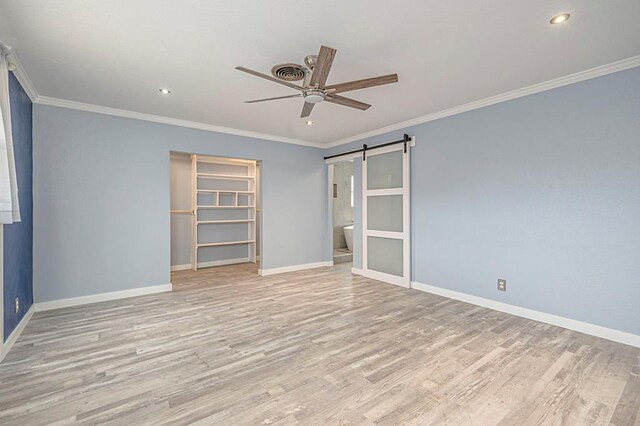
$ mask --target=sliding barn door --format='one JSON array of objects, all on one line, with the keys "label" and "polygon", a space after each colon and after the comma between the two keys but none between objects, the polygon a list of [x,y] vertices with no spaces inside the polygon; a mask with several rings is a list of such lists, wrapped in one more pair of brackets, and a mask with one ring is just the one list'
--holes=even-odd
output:
[{"label": "sliding barn door", "polygon": [[397,144],[365,152],[363,159],[363,271],[365,276],[405,287],[410,287],[411,254],[410,249],[410,152],[408,144]]}]

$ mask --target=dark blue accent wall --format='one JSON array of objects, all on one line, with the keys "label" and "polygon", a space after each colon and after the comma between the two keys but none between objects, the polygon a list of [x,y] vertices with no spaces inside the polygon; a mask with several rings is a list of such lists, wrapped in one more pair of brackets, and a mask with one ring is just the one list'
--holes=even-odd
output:
[{"label": "dark blue accent wall", "polygon": [[[21,217],[21,222],[4,226],[3,240],[4,246],[4,274],[3,278],[4,288],[4,340],[8,338],[33,303],[33,215],[32,178],[33,174],[32,151],[32,103],[18,81],[13,74],[9,72],[9,86],[12,120],[13,139]],[[20,301],[19,312],[15,313],[14,302],[17,296]]]}]

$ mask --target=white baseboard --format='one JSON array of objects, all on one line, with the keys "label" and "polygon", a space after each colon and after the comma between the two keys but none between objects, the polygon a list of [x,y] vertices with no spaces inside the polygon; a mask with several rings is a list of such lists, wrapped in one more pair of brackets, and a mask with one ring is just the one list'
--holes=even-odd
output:
[{"label": "white baseboard", "polygon": [[445,297],[521,317],[545,323],[624,344],[636,347],[640,347],[640,336],[630,333],[604,327],[555,315],[513,305],[459,292],[412,281],[411,288]]},{"label": "white baseboard", "polygon": [[163,285],[150,286],[127,290],[111,292],[65,299],[35,303],[34,306],[36,312],[48,311],[50,310],[82,305],[101,302],[127,298],[145,295],[170,291],[172,290],[172,284],[161,284]]},{"label": "white baseboard", "polygon": [[360,275],[364,276],[364,270],[359,268],[356,268],[352,267],[351,269],[351,273],[353,274]]},{"label": "white baseboard", "polygon": [[245,257],[247,258],[242,258],[223,260],[212,261],[206,262],[202,262],[198,263],[198,268],[202,268],[228,265],[242,263],[246,263],[251,261],[249,257]]},{"label": "white baseboard", "polygon": [[16,327],[9,336],[7,340],[3,343],[0,352],[0,363],[13,346],[25,328],[32,316],[35,311],[34,305],[33,303],[27,312],[23,317]]},{"label": "white baseboard", "polygon": [[305,264],[295,265],[283,267],[267,269],[259,269],[258,272],[260,276],[266,276],[283,273],[318,268],[322,267],[333,266],[333,261],[324,261],[322,262],[311,263]]},{"label": "white baseboard", "polygon": [[171,265],[171,268],[169,269],[173,272],[176,271],[187,270],[192,268],[191,264],[183,264],[181,265]]},{"label": "white baseboard", "polygon": [[[242,263],[246,263],[252,260],[248,257],[244,258],[231,259],[223,260],[219,260],[206,262],[202,262],[198,263],[198,268],[202,268],[220,266]],[[175,271],[188,270],[192,268],[192,264],[184,264],[180,265],[171,265],[171,272]]]}]

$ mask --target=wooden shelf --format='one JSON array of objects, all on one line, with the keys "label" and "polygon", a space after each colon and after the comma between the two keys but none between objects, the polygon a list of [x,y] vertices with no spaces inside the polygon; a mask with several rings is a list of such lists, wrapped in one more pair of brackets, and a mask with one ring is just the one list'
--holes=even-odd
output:
[{"label": "wooden shelf", "polygon": [[191,214],[193,213],[192,210],[170,210],[170,213],[173,214]]},{"label": "wooden shelf", "polygon": [[237,245],[242,244],[255,243],[255,240],[244,240],[242,241],[221,242],[213,243],[207,243],[197,244],[197,248],[204,247],[222,246],[227,245]]},{"label": "wooden shelf", "polygon": [[203,224],[223,224],[244,223],[248,223],[255,222],[255,219],[233,219],[229,220],[218,220],[202,221],[198,221],[197,223],[198,225]]},{"label": "wooden shelf", "polygon": [[197,209],[248,209],[253,208],[256,206],[197,206]]},{"label": "wooden shelf", "polygon": [[[195,216],[192,222],[192,266],[195,271],[203,260],[198,249],[204,247],[237,246],[238,250],[247,250],[247,256],[254,263],[256,259],[256,241],[258,182],[256,161],[198,156],[194,154],[191,157],[191,198]],[[220,254],[201,252],[208,257],[220,257]],[[206,242],[217,239],[235,240],[236,241]],[[223,225],[240,224],[235,227]],[[222,231],[229,231],[228,236]]]},{"label": "wooden shelf", "polygon": [[224,180],[253,180],[256,178],[251,176],[228,175],[219,174],[203,173],[197,173],[197,177],[200,178],[206,178]]},{"label": "wooden shelf", "polygon": [[197,192],[200,193],[210,193],[231,194],[245,194],[252,195],[256,193],[253,191],[236,191],[220,190],[202,189],[198,189]]}]

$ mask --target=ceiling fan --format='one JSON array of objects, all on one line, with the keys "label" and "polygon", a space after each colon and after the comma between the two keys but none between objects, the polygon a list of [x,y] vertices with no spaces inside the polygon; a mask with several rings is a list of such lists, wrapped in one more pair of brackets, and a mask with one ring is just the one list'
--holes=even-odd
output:
[{"label": "ceiling fan", "polygon": [[[239,66],[236,69],[247,73],[300,91],[299,94],[262,99],[247,101],[245,103],[252,103],[284,99],[300,97],[304,98],[304,103],[300,118],[308,117],[316,104],[324,101],[366,111],[371,105],[349,98],[338,95],[340,93],[398,82],[397,73],[338,84],[326,85],[327,78],[331,68],[337,50],[329,47],[321,46],[318,55],[308,55],[304,60],[305,66],[290,63],[277,65],[272,68],[272,76]],[[302,80],[301,84],[291,83]]]}]

